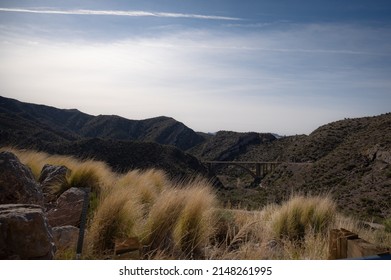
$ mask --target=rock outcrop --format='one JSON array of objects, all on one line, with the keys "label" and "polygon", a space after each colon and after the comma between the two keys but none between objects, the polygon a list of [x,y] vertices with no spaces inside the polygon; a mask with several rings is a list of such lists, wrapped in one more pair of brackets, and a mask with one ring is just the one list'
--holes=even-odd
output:
[{"label": "rock outcrop", "polygon": [[18,204],[4,204],[0,206],[0,259],[52,259],[55,252],[55,248],[51,231],[42,208],[38,205]]},{"label": "rock outcrop", "polygon": [[35,180],[31,170],[27,166],[23,165],[15,155],[9,152],[0,152],[0,204],[34,204],[43,205],[43,196],[40,185]]},{"label": "rock outcrop", "polygon": [[57,201],[57,205],[55,208],[48,211],[47,214],[50,226],[55,227],[70,225],[73,226],[79,226],[82,209],[83,205],[84,197],[84,192],[77,188],[71,188],[66,191],[59,197]]},{"label": "rock outcrop", "polygon": [[9,152],[0,152],[0,259],[53,259],[57,248],[60,252],[76,249],[79,232],[79,227],[85,192],[77,188],[70,188],[58,197],[53,192],[64,185],[70,169],[64,166],[45,165],[42,169],[38,184],[29,168],[21,163],[15,155]]}]

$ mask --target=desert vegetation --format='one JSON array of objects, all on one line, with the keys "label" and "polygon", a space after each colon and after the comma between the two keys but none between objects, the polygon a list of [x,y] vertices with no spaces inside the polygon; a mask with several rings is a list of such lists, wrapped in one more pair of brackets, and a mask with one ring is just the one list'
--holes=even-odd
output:
[{"label": "desert vegetation", "polygon": [[[385,227],[380,229],[365,228],[358,220],[340,214],[333,199],[327,195],[310,196],[293,195],[287,200],[279,204],[269,204],[252,211],[235,207],[230,207],[220,202],[210,182],[200,177],[189,180],[173,181],[163,171],[155,169],[133,170],[123,173],[113,172],[105,163],[89,159],[84,161],[68,156],[58,156],[34,151],[3,148],[16,154],[21,162],[29,166],[37,180],[44,164],[63,165],[70,169],[65,181],[56,183],[51,186],[52,193],[58,196],[67,189],[73,187],[91,189],[89,213],[83,258],[90,259],[103,259],[112,257],[115,240],[120,238],[135,237],[139,240],[143,247],[141,258],[148,259],[327,259],[329,229],[342,227],[357,233],[366,240],[387,247],[391,247],[390,217],[385,223]],[[58,259],[74,257],[74,252],[56,252]]]}]

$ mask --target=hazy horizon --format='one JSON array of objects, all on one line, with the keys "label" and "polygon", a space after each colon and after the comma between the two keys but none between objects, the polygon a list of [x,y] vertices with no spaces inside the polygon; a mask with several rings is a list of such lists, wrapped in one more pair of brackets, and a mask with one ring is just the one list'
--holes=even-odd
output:
[{"label": "hazy horizon", "polygon": [[342,119],[377,115],[390,112],[391,98],[391,4],[386,1],[258,1],[252,0],[242,1],[224,0],[196,1],[163,0],[147,1],[60,1],[34,0],[0,1],[0,95],[22,101],[67,109],[73,108],[92,115],[116,115],[136,120],[162,116],[172,117],[196,131],[215,132],[219,130],[269,132],[283,135],[308,134],[321,125]]}]

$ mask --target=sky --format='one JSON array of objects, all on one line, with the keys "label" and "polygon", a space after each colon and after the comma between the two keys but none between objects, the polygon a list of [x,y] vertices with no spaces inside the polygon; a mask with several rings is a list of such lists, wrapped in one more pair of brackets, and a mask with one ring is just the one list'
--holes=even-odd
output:
[{"label": "sky", "polygon": [[76,108],[83,112],[94,115],[117,115],[130,119],[141,119],[163,116],[172,117],[196,131],[213,132],[220,130],[270,132],[282,135],[309,134],[319,126],[341,119],[377,115],[391,111],[391,1],[363,0],[310,0],[144,0],[140,1],[112,0],[57,1],[53,0],[0,0],[0,95],[32,103],[43,104],[66,109]]}]

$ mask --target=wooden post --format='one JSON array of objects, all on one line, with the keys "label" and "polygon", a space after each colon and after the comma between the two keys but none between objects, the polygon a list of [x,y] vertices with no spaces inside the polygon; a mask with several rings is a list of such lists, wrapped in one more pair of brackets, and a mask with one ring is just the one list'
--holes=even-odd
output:
[{"label": "wooden post", "polygon": [[330,231],[329,242],[329,257],[327,257],[331,260],[339,259],[340,254],[341,255],[340,251],[339,240],[339,230],[337,229],[333,229]]},{"label": "wooden post", "polygon": [[335,229],[331,230],[330,234],[329,247],[329,259],[342,259],[347,258],[347,251],[348,245],[347,240],[350,238],[358,238],[357,234],[355,234],[345,229],[341,228],[342,229]]},{"label": "wooden post", "polygon": [[340,244],[341,254],[341,258],[347,258],[349,257],[347,253],[348,251],[348,240],[351,239],[357,239],[358,237],[358,235],[351,232],[345,229],[341,228]]}]

